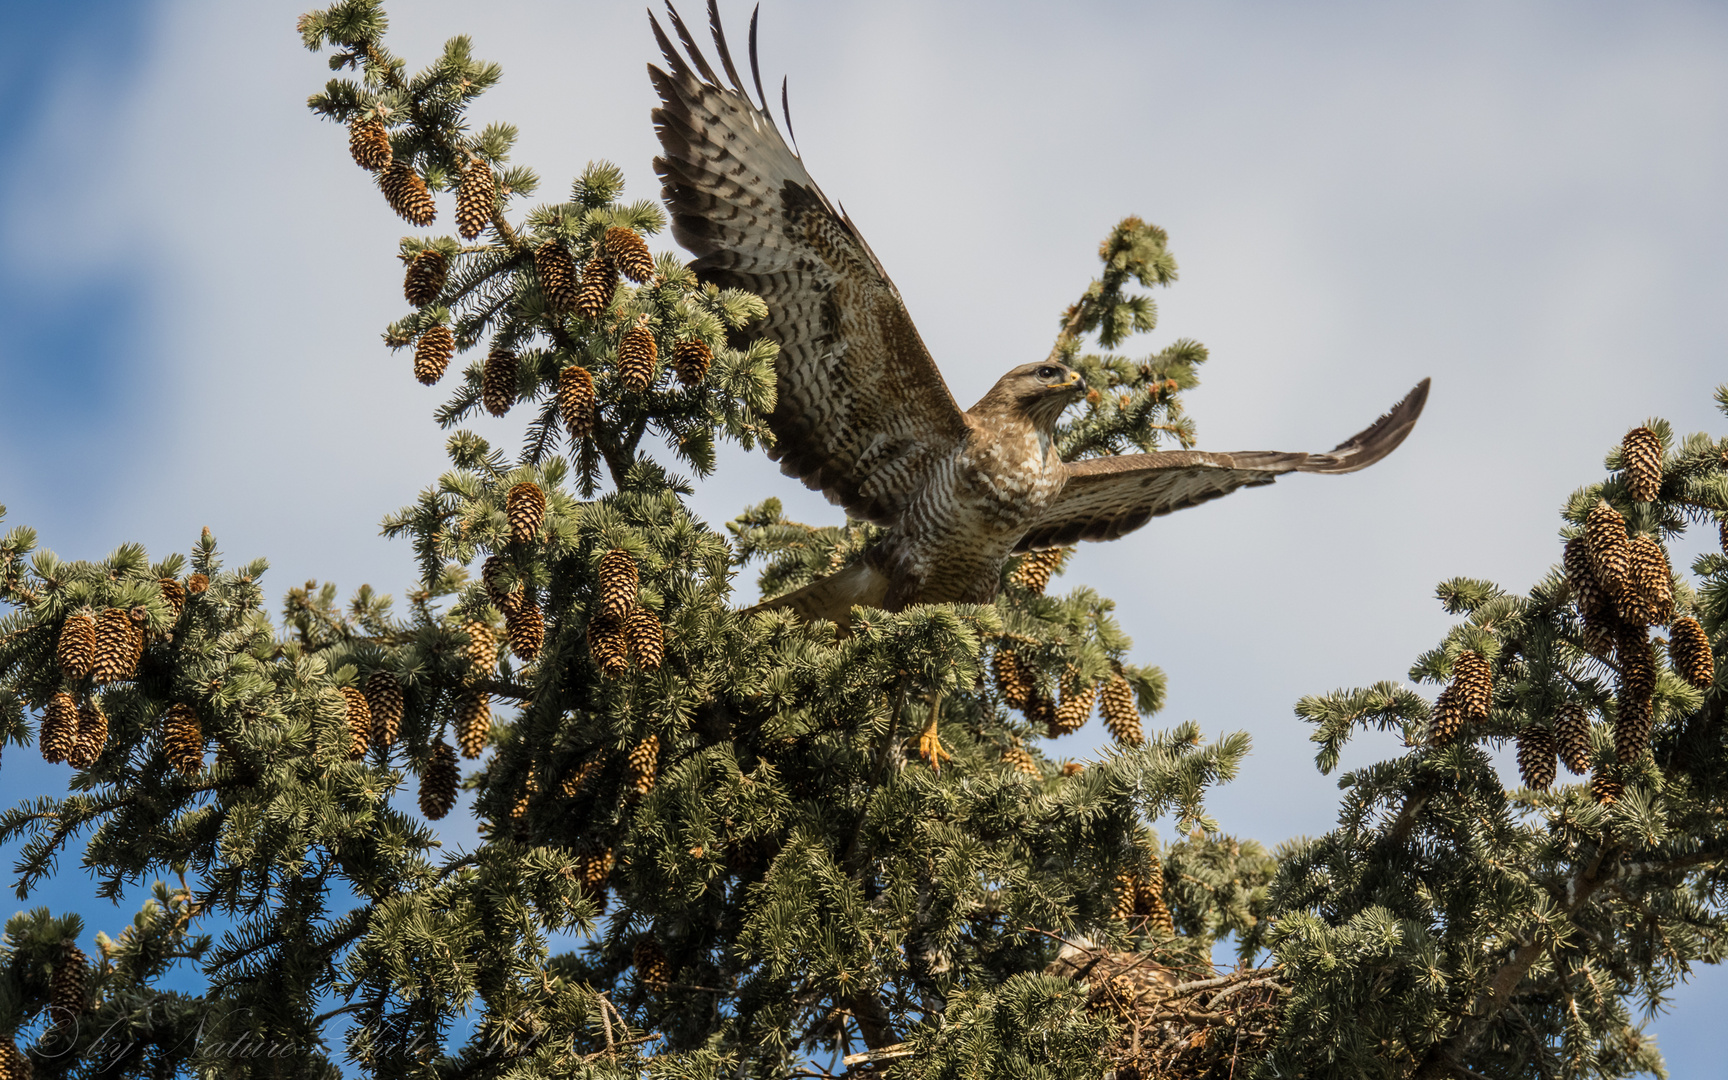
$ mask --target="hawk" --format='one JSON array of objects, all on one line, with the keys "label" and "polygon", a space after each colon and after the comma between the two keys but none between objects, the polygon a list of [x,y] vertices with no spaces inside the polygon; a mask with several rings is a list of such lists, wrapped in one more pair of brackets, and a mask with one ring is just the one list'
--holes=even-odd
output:
[{"label": "hawk", "polygon": [[1015,366],[971,409],[959,408],[890,280],[848,216],[834,209],[775,126],[762,91],[753,15],[748,52],[757,100],[746,91],[723,35],[716,0],[707,5],[723,83],[674,8],[667,14],[682,51],[650,15],[667,68],[648,67],[662,104],[652,114],[663,152],[655,161],[676,240],[697,257],[692,265],[702,281],[754,292],[766,301],[769,313],[751,330],[778,344],[776,405],[768,420],[781,468],[856,517],[885,527],[885,535],[854,565],[764,605],[843,624],[857,605],[896,611],[915,604],[992,601],[999,589],[1004,565],[1013,553],[1124,536],[1151,519],[1295,472],[1346,473],[1367,467],[1396,449],[1414,426],[1428,394],[1428,379],[1368,428],[1326,453],[1170,451],[1062,461],[1052,442],[1057,419],[1088,390],[1080,374],[1053,360]]}]

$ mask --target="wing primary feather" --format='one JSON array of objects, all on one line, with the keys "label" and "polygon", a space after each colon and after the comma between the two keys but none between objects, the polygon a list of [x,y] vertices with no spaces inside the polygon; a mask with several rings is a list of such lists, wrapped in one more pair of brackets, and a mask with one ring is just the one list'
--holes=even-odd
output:
[{"label": "wing primary feather", "polygon": [[789,110],[788,78],[783,75],[782,92],[782,103],[783,113],[787,126],[787,135],[792,144],[793,154],[801,158],[801,154],[798,148]]},{"label": "wing primary feather", "polygon": [[1386,457],[1401,444],[1413,429],[1424,408],[1431,381],[1425,377],[1400,401],[1367,428],[1348,439],[1324,455],[1310,455],[1314,464],[1299,467],[1299,471],[1330,473],[1353,472],[1367,467]]},{"label": "wing primary feather", "polygon": [[667,4],[668,14],[674,28],[696,68],[708,82],[717,82],[714,72],[699,47],[697,41],[672,3],[668,0]]},{"label": "wing primary feather", "polygon": [[[681,78],[691,74],[688,63],[673,45],[650,9],[649,13],[652,28],[663,55],[674,76]],[[651,74],[655,69],[650,64]]]},{"label": "wing primary feather", "polygon": [[[732,85],[741,95],[745,94],[744,86],[733,61],[725,35],[717,0],[709,0],[708,5],[710,28],[722,66],[728,75]],[[710,75],[709,81],[718,85],[720,80]]]},{"label": "wing primary feather", "polygon": [[753,9],[750,22],[748,44],[752,73],[758,97],[761,102],[764,113],[768,113],[768,104],[762,85],[757,45],[758,39],[759,2]]}]

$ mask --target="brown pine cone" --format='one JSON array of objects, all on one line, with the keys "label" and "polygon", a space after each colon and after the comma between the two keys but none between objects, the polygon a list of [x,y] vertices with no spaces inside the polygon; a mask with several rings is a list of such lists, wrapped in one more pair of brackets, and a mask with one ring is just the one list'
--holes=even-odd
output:
[{"label": "brown pine cone", "polygon": [[560,794],[567,799],[573,799],[579,796],[586,787],[598,774],[603,765],[603,758],[595,757],[582,762],[568,772],[560,785]]},{"label": "brown pine cone", "polygon": [[1134,691],[1126,679],[1120,674],[1115,674],[1105,681],[1100,692],[1102,714],[1106,726],[1117,743],[1126,746],[1139,746],[1144,740],[1141,720],[1137,707]]},{"label": "brown pine cone", "polygon": [[404,296],[409,303],[418,308],[423,308],[436,302],[444,290],[447,280],[449,265],[448,257],[443,251],[433,248],[424,248],[409,258],[404,280]]},{"label": "brown pine cone", "polygon": [[128,618],[131,627],[130,644],[130,656],[127,666],[128,670],[135,674],[142,659],[145,644],[146,626],[148,618],[148,610],[141,605],[129,609]]},{"label": "brown pine cone", "polygon": [[1029,552],[1023,556],[1010,576],[1012,582],[1036,594],[1043,594],[1053,574],[1059,570],[1066,561],[1072,549],[1068,548],[1049,548]]},{"label": "brown pine cone", "polygon": [[1585,526],[1586,549],[1594,576],[1611,598],[1617,598],[1625,587],[1628,565],[1628,541],[1624,519],[1605,499],[1601,499],[1588,513]]},{"label": "brown pine cone", "polygon": [[469,691],[460,698],[457,708],[456,725],[456,737],[463,756],[470,759],[478,758],[485,748],[491,734],[490,694],[480,691]]},{"label": "brown pine cone", "polygon": [[442,377],[455,353],[455,341],[453,333],[448,326],[440,323],[427,328],[420,336],[415,347],[413,367],[416,379],[424,385],[435,385]]},{"label": "brown pine cone", "polygon": [[177,579],[170,577],[163,577],[158,580],[159,590],[164,600],[174,612],[176,619],[183,613],[187,595],[184,587]]},{"label": "brown pine cone", "polygon": [[378,670],[368,676],[364,691],[372,719],[371,742],[387,750],[398,741],[404,708],[404,695],[400,684],[395,675],[388,671]]},{"label": "brown pine cone", "polygon": [[1096,696],[1096,687],[1090,683],[1083,683],[1075,672],[1070,671],[1064,673],[1061,685],[1061,700],[1055,708],[1051,736],[1067,734],[1078,730],[1085,725],[1092,712]]},{"label": "brown pine cone", "polygon": [[1432,706],[1429,741],[1431,746],[1440,746],[1450,743],[1458,734],[1466,717],[1455,682],[1442,689]]},{"label": "brown pine cone", "polygon": [[1134,917],[1140,893],[1137,875],[1130,873],[1119,873],[1116,878],[1114,917],[1125,921]]},{"label": "brown pine cone", "polygon": [[1595,801],[1603,805],[1611,805],[1624,795],[1625,784],[1615,776],[1604,773],[1598,773],[1590,779],[1589,788]]},{"label": "brown pine cone", "polygon": [[1647,626],[1666,624],[1673,616],[1672,574],[1665,550],[1654,537],[1642,533],[1629,540],[1627,547],[1627,587],[1623,590],[1618,607],[1619,616],[1625,621]]},{"label": "brown pine cone", "polygon": [[406,162],[393,162],[379,173],[379,186],[392,209],[405,220],[417,227],[426,227],[436,219],[436,206],[424,180]]},{"label": "brown pine cone", "polygon": [[1028,751],[1018,745],[1010,745],[1002,754],[1002,762],[1029,776],[1041,780],[1043,775],[1035,760]]},{"label": "brown pine cone", "polygon": [[209,580],[207,576],[201,573],[194,573],[188,577],[186,584],[188,593],[195,596],[203,593],[209,588]]},{"label": "brown pine cone", "polygon": [[1588,625],[1603,622],[1603,616],[1612,616],[1612,601],[1604,587],[1597,579],[1591,564],[1585,537],[1581,535],[1569,540],[1565,548],[1563,561],[1567,577],[1574,590],[1578,614]]},{"label": "brown pine cone", "polygon": [[1650,699],[1628,698],[1617,701],[1614,734],[1616,760],[1624,764],[1630,764],[1642,757],[1649,745],[1649,737],[1653,722],[1653,707]]},{"label": "brown pine cone", "polygon": [[523,598],[521,583],[515,580],[515,572],[507,555],[493,554],[484,561],[481,572],[481,581],[490,601],[502,611],[507,612]]},{"label": "brown pine cone", "polygon": [[1018,657],[1010,648],[1005,645],[998,648],[993,659],[993,668],[997,689],[1007,707],[1024,710],[1034,687]]},{"label": "brown pine cone", "polygon": [[1589,770],[1591,751],[1590,724],[1588,713],[1583,705],[1575,702],[1566,702],[1555,715],[1554,731],[1559,757],[1569,771],[1575,775],[1585,775]]},{"label": "brown pine cone", "polygon": [[598,574],[600,611],[621,621],[636,605],[638,589],[638,570],[634,558],[624,549],[612,549],[605,553],[600,560]]},{"label": "brown pine cone", "polygon": [[87,698],[79,703],[77,714],[77,741],[66,759],[73,767],[82,770],[90,768],[99,758],[106,745],[109,727],[107,718],[95,698]]},{"label": "brown pine cone", "polygon": [[647,316],[643,317],[624,334],[617,351],[620,388],[629,393],[643,393],[653,384],[657,359],[657,348],[653,335],[646,326]]},{"label": "brown pine cone", "polygon": [[609,259],[601,256],[590,259],[583,268],[580,285],[576,290],[573,305],[578,314],[589,319],[599,319],[609,308],[617,289],[618,277],[617,269]]},{"label": "brown pine cone", "polygon": [[94,668],[96,657],[96,623],[93,617],[85,613],[76,613],[67,617],[62,626],[57,645],[57,662],[63,678],[69,681],[77,681],[91,674]]},{"label": "brown pine cone", "polygon": [[536,272],[547,308],[554,313],[565,313],[574,309],[578,299],[576,265],[568,250],[560,240],[552,237],[540,244],[534,251]]},{"label": "brown pine cone", "polygon": [[544,492],[536,485],[530,482],[522,482],[511,487],[506,494],[506,513],[510,530],[511,543],[524,544],[531,543],[536,539],[544,521],[547,503]]},{"label": "brown pine cone", "polygon": [[1661,486],[1663,470],[1663,448],[1660,438],[1650,428],[1641,426],[1628,432],[1622,443],[1622,466],[1629,492],[1634,500],[1641,503],[1649,503],[1656,500]]},{"label": "brown pine cone", "polygon": [[533,600],[524,598],[517,604],[505,610],[506,635],[515,656],[524,661],[530,661],[538,656],[544,644],[545,634],[543,615],[539,606]]},{"label": "brown pine cone", "polygon": [[1714,660],[1712,647],[1708,636],[1696,618],[1689,616],[1675,620],[1670,629],[1669,654],[1672,668],[1688,683],[1698,690],[1709,690],[1714,682]]},{"label": "brown pine cone", "polygon": [[137,661],[135,636],[137,632],[127,611],[119,608],[107,608],[97,618],[95,628],[95,660],[92,670],[93,679],[98,685],[130,679],[135,674]]},{"label": "brown pine cone", "polygon": [[45,761],[51,763],[61,763],[66,761],[76,748],[78,737],[78,712],[77,703],[70,694],[63,691],[52,696],[44,707],[38,733],[40,751]]},{"label": "brown pine cone", "polygon": [[653,670],[660,667],[664,659],[664,631],[661,621],[655,613],[647,608],[637,607],[626,617],[625,630],[631,651],[640,667],[645,670]]},{"label": "brown pine cone", "polygon": [[33,1066],[31,1060],[18,1050],[13,1037],[7,1036],[0,1039],[0,1080],[33,1080]]},{"label": "brown pine cone", "polygon": [[655,272],[653,256],[643,238],[632,229],[616,226],[607,229],[603,235],[602,248],[605,256],[631,281],[638,284],[647,282],[653,277]]},{"label": "brown pine cone", "polygon": [[629,671],[629,641],[623,621],[601,611],[592,617],[587,628],[587,635],[590,655],[603,674],[610,676],[621,676]]},{"label": "brown pine cone", "polygon": [[492,170],[488,164],[478,159],[470,159],[462,174],[458,189],[455,216],[459,235],[466,240],[479,236],[491,219],[496,205],[496,184]]},{"label": "brown pine cone", "polygon": [[51,976],[49,993],[51,1018],[56,1024],[76,1018],[87,1011],[89,964],[87,955],[73,941],[67,941],[63,945]]},{"label": "brown pine cone", "polygon": [[1532,725],[1520,732],[1517,742],[1517,760],[1520,774],[1526,786],[1534,790],[1547,790],[1556,778],[1556,747],[1553,733],[1544,727]]},{"label": "brown pine cone", "polygon": [[482,370],[482,401],[485,408],[490,414],[500,417],[505,416],[516,401],[519,366],[519,360],[514,352],[496,344],[489,352]]},{"label": "brown pine cone", "polygon": [[1649,700],[1653,695],[1657,679],[1657,668],[1645,627],[1622,624],[1616,642],[1616,658],[1620,673],[1619,688],[1620,695]]},{"label": "brown pine cone", "polygon": [[439,820],[445,817],[455,805],[460,776],[455,752],[446,742],[440,741],[433,746],[428,763],[421,777],[419,805],[424,816],[430,820]]},{"label": "brown pine cone", "polygon": [[573,440],[579,440],[589,437],[594,431],[596,419],[596,397],[591,374],[583,367],[573,365],[560,372],[557,399],[560,413]]},{"label": "brown pine cone", "polygon": [[1149,927],[1162,936],[1172,936],[1174,932],[1173,918],[1166,902],[1164,874],[1160,860],[1153,855],[1149,859],[1149,869],[1146,875],[1137,879],[1136,913],[1147,917]]},{"label": "brown pine cone", "polygon": [[391,144],[384,125],[375,115],[359,115],[351,122],[349,148],[353,159],[357,165],[370,172],[378,172],[389,167],[393,157]]},{"label": "brown pine cone", "polygon": [[656,782],[660,741],[657,735],[650,734],[631,749],[627,758],[627,780],[633,793],[639,797],[651,792]]},{"label": "brown pine cone", "polygon": [[162,738],[165,753],[171,767],[183,774],[194,774],[202,770],[205,741],[199,718],[191,706],[176,702],[162,716]]},{"label": "brown pine cone", "polygon": [[1083,764],[1076,762],[1069,762],[1062,765],[1061,774],[1064,777],[1070,777],[1079,775],[1083,773],[1085,768]]},{"label": "brown pine cone", "polygon": [[596,853],[592,852],[578,855],[576,860],[577,868],[577,876],[586,894],[597,897],[605,888],[615,864],[615,857],[611,848]]},{"label": "brown pine cone", "polygon": [[670,966],[663,952],[651,938],[643,937],[634,946],[632,960],[638,981],[643,988],[655,993],[665,992],[670,983]]},{"label": "brown pine cone", "polygon": [[367,698],[359,689],[345,686],[337,688],[345,703],[349,736],[348,756],[351,760],[362,758],[368,750],[374,721]]},{"label": "brown pine cone", "polygon": [[705,378],[712,364],[713,354],[707,343],[699,338],[679,340],[674,347],[672,363],[676,375],[682,385],[692,387],[701,383]]},{"label": "brown pine cone", "polygon": [[1478,720],[1485,719],[1491,706],[1493,693],[1493,672],[1491,663],[1480,653],[1473,651],[1466,651],[1459,654],[1453,663],[1454,685],[1458,692],[1458,698],[1466,718]]},{"label": "brown pine cone", "polygon": [[469,619],[462,624],[461,631],[469,638],[463,652],[471,667],[473,677],[484,678],[490,676],[497,664],[497,636],[491,625],[477,619]]}]

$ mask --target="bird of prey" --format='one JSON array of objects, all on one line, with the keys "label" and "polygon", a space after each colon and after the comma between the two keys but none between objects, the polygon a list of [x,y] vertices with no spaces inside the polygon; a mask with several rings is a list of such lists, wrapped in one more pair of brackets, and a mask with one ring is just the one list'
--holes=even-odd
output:
[{"label": "bird of prey", "polygon": [[1411,431],[1427,397],[1428,379],[1368,428],[1326,453],[1180,451],[1118,455],[1064,463],[1053,446],[1053,431],[1063,410],[1087,393],[1082,376],[1055,360],[1016,365],[972,409],[960,410],[888,277],[850,219],[824,197],[774,123],[762,92],[753,15],[748,46],[756,100],[744,88],[722,30],[716,1],[708,3],[714,44],[726,81],[718,77],[675,9],[667,12],[682,51],[650,15],[668,68],[648,67],[662,104],[652,113],[663,152],[655,161],[676,240],[696,256],[692,266],[702,281],[753,291],[767,302],[768,314],[749,330],[777,343],[777,403],[768,420],[781,468],[856,517],[883,526],[887,532],[856,564],[767,604],[843,624],[858,605],[897,611],[911,605],[950,602],[988,603],[997,595],[1005,562],[1014,553],[1123,536],[1153,518],[1296,472],[1343,473],[1362,469],[1391,453]]}]

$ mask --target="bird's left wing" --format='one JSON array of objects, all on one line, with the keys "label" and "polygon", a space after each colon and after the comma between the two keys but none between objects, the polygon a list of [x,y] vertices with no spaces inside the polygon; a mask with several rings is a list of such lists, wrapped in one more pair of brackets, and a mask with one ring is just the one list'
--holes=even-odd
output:
[{"label": "bird's left wing", "polygon": [[1111,540],[1127,534],[1155,517],[1215,499],[1243,487],[1266,485],[1288,472],[1345,473],[1365,468],[1390,454],[1411,431],[1425,404],[1430,382],[1425,378],[1400,402],[1368,428],[1326,453],[1264,452],[1215,453],[1182,451],[1102,457],[1069,464],[1066,484],[1055,502],[1037,519],[1015,548],[1022,551],[1065,545],[1081,540]]}]

